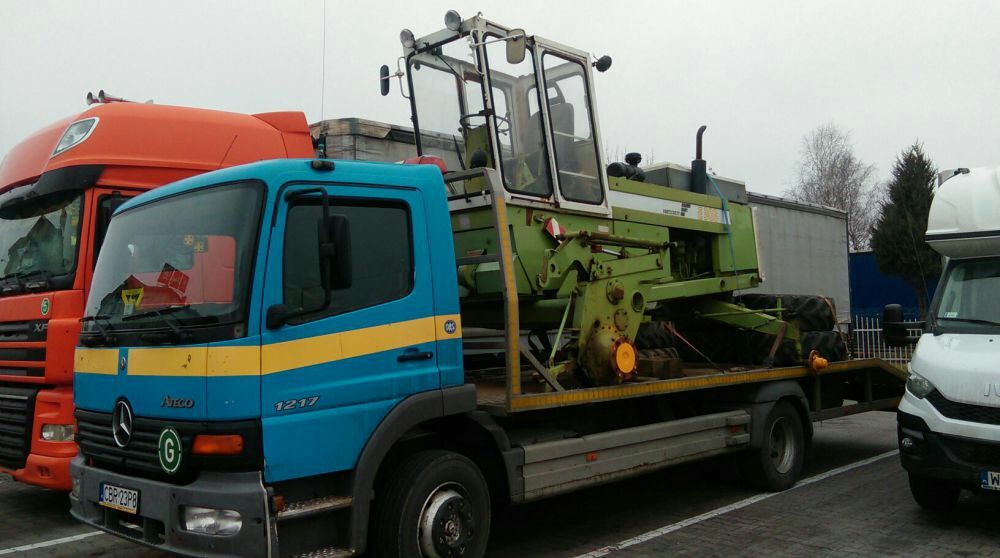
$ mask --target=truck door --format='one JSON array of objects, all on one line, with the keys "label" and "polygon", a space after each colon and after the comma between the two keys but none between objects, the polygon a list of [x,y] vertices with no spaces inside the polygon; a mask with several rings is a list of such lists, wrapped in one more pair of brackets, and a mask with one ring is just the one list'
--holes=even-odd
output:
[{"label": "truck door", "polygon": [[[368,186],[296,184],[281,189],[269,246],[262,315],[262,417],[266,479],[272,481],[351,469],[368,438],[387,412],[406,396],[441,387],[436,349],[429,252],[423,202],[417,190]],[[326,292],[321,286],[318,230],[323,214],[323,190],[328,194],[329,215],[345,217],[348,227],[350,255],[337,254],[336,266],[350,265],[350,286]],[[309,313],[291,318],[282,326],[267,328],[267,308],[280,304]]]}]

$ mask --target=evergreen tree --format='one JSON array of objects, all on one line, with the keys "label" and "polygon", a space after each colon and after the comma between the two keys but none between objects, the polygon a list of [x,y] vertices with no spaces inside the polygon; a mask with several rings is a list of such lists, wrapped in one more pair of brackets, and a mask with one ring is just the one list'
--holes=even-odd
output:
[{"label": "evergreen tree", "polygon": [[915,142],[898,156],[892,168],[887,200],[883,202],[879,216],[872,230],[871,245],[879,268],[883,273],[900,276],[913,288],[917,298],[921,317],[926,315],[928,299],[928,284],[936,280],[941,270],[941,257],[924,242],[929,212],[934,193],[934,182],[936,170],[919,142]]}]

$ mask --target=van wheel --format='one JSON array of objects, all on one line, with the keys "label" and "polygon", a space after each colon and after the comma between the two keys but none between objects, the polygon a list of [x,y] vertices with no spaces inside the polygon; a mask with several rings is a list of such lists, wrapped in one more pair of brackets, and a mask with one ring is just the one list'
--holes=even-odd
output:
[{"label": "van wheel", "polygon": [[909,474],[909,484],[914,500],[924,509],[938,513],[946,513],[952,510],[956,505],[960,496],[961,489],[958,485],[935,479]]},{"label": "van wheel", "polygon": [[804,431],[800,416],[794,407],[786,401],[778,401],[773,407],[765,422],[763,447],[750,450],[744,455],[743,464],[748,477],[752,484],[769,491],[781,491],[792,487],[800,477],[804,462],[805,450],[805,440]]},{"label": "van wheel", "polygon": [[378,499],[371,526],[374,555],[379,558],[478,558],[484,555],[488,540],[491,516],[488,486],[481,472],[469,459],[457,453],[439,450],[418,452],[403,461],[387,484],[382,496]]}]

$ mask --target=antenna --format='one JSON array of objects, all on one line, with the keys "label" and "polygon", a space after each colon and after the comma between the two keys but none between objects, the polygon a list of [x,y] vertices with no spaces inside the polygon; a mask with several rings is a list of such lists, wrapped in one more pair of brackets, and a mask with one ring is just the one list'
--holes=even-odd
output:
[{"label": "antenna", "polygon": [[327,21],[327,0],[323,0],[323,14],[322,23],[323,27],[322,40],[322,48],[321,91],[321,116],[320,121],[324,120],[325,114],[325,73],[326,43]]}]

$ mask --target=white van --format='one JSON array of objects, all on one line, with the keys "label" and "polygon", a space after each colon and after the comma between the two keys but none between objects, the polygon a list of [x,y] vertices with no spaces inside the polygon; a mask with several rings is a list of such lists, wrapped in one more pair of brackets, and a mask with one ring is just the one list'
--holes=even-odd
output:
[{"label": "white van", "polygon": [[[898,408],[898,434],[902,463],[909,475],[911,491],[916,501],[926,509],[941,512],[954,508],[962,489],[1000,491],[1000,167],[950,170],[940,174],[929,217],[925,241],[945,259],[942,276],[911,360],[906,392]],[[904,324],[899,305],[888,305],[885,316],[885,337],[890,344],[903,344],[918,338],[907,338]]]}]

